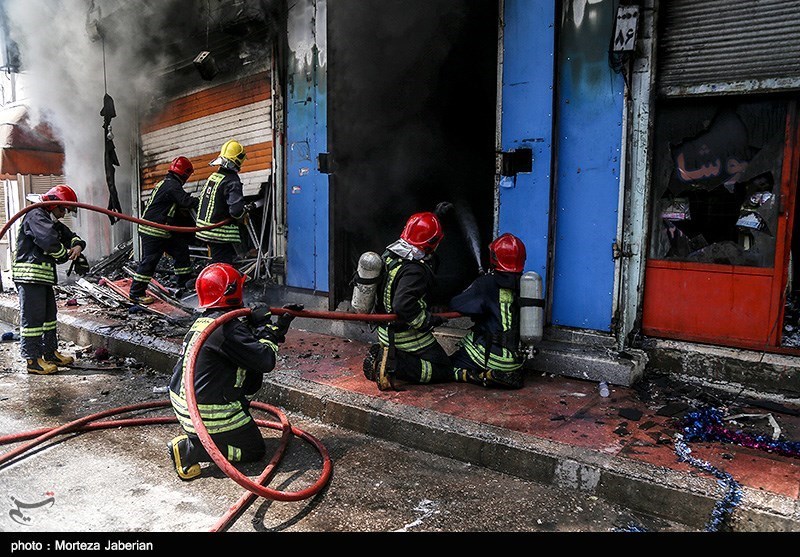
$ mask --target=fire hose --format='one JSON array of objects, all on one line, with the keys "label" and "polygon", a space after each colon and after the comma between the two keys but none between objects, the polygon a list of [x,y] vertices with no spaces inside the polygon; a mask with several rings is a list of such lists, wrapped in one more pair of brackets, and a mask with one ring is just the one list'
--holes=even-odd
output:
[{"label": "fire hose", "polygon": [[[195,364],[200,349],[211,333],[227,321],[250,315],[251,308],[241,308],[226,313],[216,319],[204,330],[186,354],[186,368],[185,387],[187,404],[192,423],[203,446],[216,465],[228,476],[247,491],[214,526],[210,531],[224,531],[257,496],[280,501],[298,501],[312,497],[323,489],[331,477],[332,463],[326,447],[312,435],[290,424],[284,413],[273,406],[254,401],[249,406],[273,414],[279,421],[255,420],[257,426],[280,430],[282,434],[278,448],[256,482],[240,472],[219,450],[208,432],[198,411],[194,382]],[[171,407],[170,401],[155,401],[141,404],[120,407],[92,414],[55,428],[45,428],[0,437],[0,446],[23,441],[30,441],[0,456],[0,466],[48,440],[62,434],[112,428],[156,424],[177,423],[177,417],[157,417],[102,420],[107,417],[137,411]],[[271,489],[265,486],[274,474],[292,435],[302,438],[313,446],[322,458],[322,471],[318,479],[307,488],[291,492]],[[85,203],[60,201],[45,201],[28,206],[16,213],[0,230],[1,239],[13,223],[26,213],[38,207],[55,205],[79,207],[103,213],[128,221],[177,232],[193,232],[215,228],[233,221],[228,219],[203,227],[187,227],[167,225],[141,219]],[[289,313],[297,317],[317,318],[375,322],[390,322],[396,320],[396,314],[362,314],[322,311],[293,310],[285,308],[269,308],[272,313],[278,315]],[[437,314],[446,319],[461,317],[459,312]]]},{"label": "fire hose", "polygon": [[[223,456],[209,435],[198,410],[194,385],[194,369],[198,352],[210,333],[227,321],[251,314],[251,308],[242,308],[220,316],[202,332],[197,341],[187,353],[187,367],[185,384],[187,404],[192,422],[204,447],[215,463],[234,481],[248,490],[225,514],[210,531],[225,531],[258,495],[267,498],[282,501],[296,501],[312,497],[323,489],[329,480],[332,472],[332,463],[326,447],[312,435],[297,427],[291,425],[283,412],[273,406],[255,401],[250,402],[250,407],[271,413],[278,418],[278,422],[255,419],[256,425],[282,431],[278,448],[256,483],[241,473]],[[106,417],[135,411],[171,407],[170,401],[154,401],[135,405],[120,407],[96,413],[54,428],[44,428],[0,437],[0,445],[24,441],[28,442],[0,456],[0,466],[50,439],[62,434],[112,428],[157,424],[176,423],[177,417],[160,417],[101,420]],[[322,457],[322,471],[317,481],[307,488],[292,492],[273,490],[264,485],[272,478],[293,435],[299,437],[312,445]]]}]

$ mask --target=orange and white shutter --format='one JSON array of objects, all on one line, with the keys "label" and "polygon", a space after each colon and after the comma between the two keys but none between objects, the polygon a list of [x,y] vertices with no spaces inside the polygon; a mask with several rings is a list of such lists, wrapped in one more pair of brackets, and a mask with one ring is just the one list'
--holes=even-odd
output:
[{"label": "orange and white shutter", "polygon": [[243,145],[247,154],[239,176],[243,183],[245,196],[256,195],[272,173],[273,152],[272,108],[269,73],[264,71],[223,84],[217,85],[170,100],[164,107],[141,124],[141,198],[146,198],[156,183],[164,177],[171,162],[176,156],[185,156],[191,160],[195,171],[185,186],[189,192],[197,191],[217,168],[208,165],[217,156],[222,145],[229,139],[235,139]]}]

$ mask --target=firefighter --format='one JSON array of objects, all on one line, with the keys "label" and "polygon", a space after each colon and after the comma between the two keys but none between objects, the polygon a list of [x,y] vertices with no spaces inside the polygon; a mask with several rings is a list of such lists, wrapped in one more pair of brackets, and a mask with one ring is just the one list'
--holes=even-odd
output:
[{"label": "firefighter", "polygon": [[380,390],[393,388],[395,378],[414,383],[432,383],[452,380],[452,366],[446,352],[432,334],[434,328],[443,324],[445,320],[428,309],[427,299],[434,285],[435,251],[444,235],[439,218],[432,211],[413,214],[408,220],[398,240],[388,246],[382,256],[384,267],[383,278],[377,293],[376,308],[377,313],[395,313],[398,319],[391,323],[383,323],[378,326],[378,343],[371,346],[363,367],[367,379],[376,381]]},{"label": "firefighter", "polygon": [[241,243],[239,224],[247,217],[243,192],[243,186],[238,174],[246,155],[244,147],[237,141],[229,140],[223,145],[217,158],[210,162],[211,166],[219,167],[207,180],[202,190],[196,225],[203,227],[231,218],[235,221],[213,229],[198,231],[195,236],[208,246],[211,263],[218,262],[232,264],[237,256],[236,246]]},{"label": "firefighter", "polygon": [[472,319],[473,327],[459,342],[456,350],[450,357],[454,367],[454,380],[462,382],[468,382],[490,387],[521,388],[523,384],[523,358],[519,350],[520,336],[520,318],[519,305],[520,279],[526,259],[526,249],[524,243],[513,234],[505,233],[489,244],[489,272],[478,277],[464,291],[453,298],[449,305],[450,309]]},{"label": "firefighter", "polygon": [[[178,289],[191,288],[192,269],[189,251],[191,233],[178,233],[139,223],[138,229],[141,236],[142,256],[133,277],[128,296],[135,302],[144,305],[153,303],[154,298],[145,294],[146,290],[164,253],[170,255],[174,261],[173,269]],[[184,226],[193,224],[186,218],[190,210],[196,210],[200,200],[188,193],[183,186],[194,171],[192,163],[185,157],[179,156],[172,161],[165,177],[154,186],[141,218],[149,221],[164,224]]]},{"label": "firefighter", "polygon": [[[209,434],[220,451],[230,462],[249,462],[259,460],[265,453],[263,438],[249,411],[249,396],[254,395],[262,386],[263,374],[273,370],[277,360],[278,345],[283,342],[293,316],[287,313],[278,317],[274,325],[268,307],[253,311],[248,318],[235,319],[224,323],[210,334],[199,351],[195,361],[194,384],[198,411]],[[200,272],[196,281],[196,289],[199,305],[204,311],[196,320],[185,337],[179,359],[174,368],[169,387],[171,404],[184,433],[172,439],[167,446],[178,476],[185,481],[201,475],[200,463],[212,461],[196,432],[188,409],[184,379],[187,371],[186,353],[202,332],[227,311],[243,307],[243,284],[246,277],[229,264],[215,263],[207,266]],[[290,304],[284,307],[300,311],[304,307],[299,304]]]},{"label": "firefighter", "polygon": [[[57,308],[53,286],[58,283],[56,265],[70,261],[84,268],[75,270],[81,275],[88,271],[88,265],[82,253],[87,243],[60,221],[69,212],[77,212],[76,206],[52,205],[45,207],[38,207],[27,212],[23,218],[17,240],[15,260],[12,266],[12,277],[18,292],[20,305],[20,344],[22,356],[26,359],[28,373],[45,375],[55,373],[59,366],[68,366],[74,362],[74,358],[58,353],[57,318]],[[57,185],[41,196],[41,201],[58,201],[77,202],[77,196],[69,185]]]}]

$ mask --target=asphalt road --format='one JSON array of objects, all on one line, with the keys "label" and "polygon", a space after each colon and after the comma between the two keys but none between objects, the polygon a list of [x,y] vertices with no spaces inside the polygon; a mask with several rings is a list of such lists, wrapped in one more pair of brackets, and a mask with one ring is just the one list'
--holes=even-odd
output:
[{"label": "asphalt road", "polygon": [[[288,415],[289,423],[319,440],[330,455],[334,470],[325,487],[301,501],[280,501],[257,497],[224,532],[364,533],[453,533],[593,533],[627,531],[637,528],[650,532],[691,532],[686,526],[634,514],[625,508],[581,492],[542,485],[323,424],[298,415]],[[138,533],[146,539],[145,533],[209,532],[247,490],[225,475],[213,462],[205,466],[201,477],[189,482],[181,481],[175,473],[164,444],[180,431],[177,423],[108,429],[58,436],[0,465],[0,529],[5,543],[46,533]],[[103,361],[81,360],[86,364],[119,366],[105,369],[64,369],[51,376],[28,375],[18,351],[18,342],[0,342],[0,436],[15,436],[40,428],[53,428],[97,412],[153,401],[166,401],[167,372],[148,369],[129,359]],[[268,487],[285,492],[305,491],[317,481],[322,470],[322,457],[313,445],[295,436]],[[278,445],[279,432],[264,427],[268,459]],[[267,463],[240,465],[242,473],[255,480]],[[173,416],[168,408],[145,414],[131,412],[118,417]],[[0,446],[0,456],[22,445],[17,441]],[[258,412],[255,416],[273,420],[274,416]],[[75,346],[65,346],[63,352],[73,353]]]}]

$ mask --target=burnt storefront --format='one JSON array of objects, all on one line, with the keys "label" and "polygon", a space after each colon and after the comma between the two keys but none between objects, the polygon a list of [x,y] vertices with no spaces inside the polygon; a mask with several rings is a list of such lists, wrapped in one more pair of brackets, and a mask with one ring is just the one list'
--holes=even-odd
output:
[{"label": "burnt storefront", "polygon": [[798,149],[797,88],[800,83],[800,67],[796,55],[800,22],[793,16],[800,7],[800,2],[736,1],[698,4],[682,1],[659,3],[659,51],[652,159],[652,175],[642,329],[646,335],[778,352],[798,345],[793,338],[798,287],[794,269],[797,261],[796,198],[800,153]]}]

